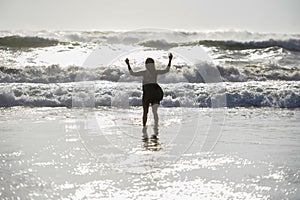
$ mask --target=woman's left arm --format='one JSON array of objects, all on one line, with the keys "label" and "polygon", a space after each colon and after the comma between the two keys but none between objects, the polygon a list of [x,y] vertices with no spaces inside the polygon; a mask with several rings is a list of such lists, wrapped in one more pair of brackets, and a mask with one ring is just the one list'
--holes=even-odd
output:
[{"label": "woman's left arm", "polygon": [[157,74],[164,74],[170,71],[171,63],[171,62],[173,58],[173,56],[171,52],[169,55],[169,61],[166,69],[162,70],[156,70]]}]

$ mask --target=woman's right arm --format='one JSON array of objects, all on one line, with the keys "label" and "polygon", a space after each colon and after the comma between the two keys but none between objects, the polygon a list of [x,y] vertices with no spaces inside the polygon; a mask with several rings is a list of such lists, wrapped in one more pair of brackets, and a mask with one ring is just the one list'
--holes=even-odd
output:
[{"label": "woman's right arm", "polygon": [[128,68],[130,75],[137,76],[143,76],[144,75],[144,71],[134,72],[132,70],[130,65],[129,60],[127,57],[125,61],[128,67]]}]

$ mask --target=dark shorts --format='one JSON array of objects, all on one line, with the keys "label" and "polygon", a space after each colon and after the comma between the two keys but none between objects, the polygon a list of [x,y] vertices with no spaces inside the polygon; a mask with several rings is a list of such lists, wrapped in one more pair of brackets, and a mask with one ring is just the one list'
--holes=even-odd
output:
[{"label": "dark shorts", "polygon": [[163,91],[160,86],[156,83],[149,83],[151,84],[147,84],[143,85],[143,96],[142,100],[143,104],[160,104],[160,102],[163,98]]}]

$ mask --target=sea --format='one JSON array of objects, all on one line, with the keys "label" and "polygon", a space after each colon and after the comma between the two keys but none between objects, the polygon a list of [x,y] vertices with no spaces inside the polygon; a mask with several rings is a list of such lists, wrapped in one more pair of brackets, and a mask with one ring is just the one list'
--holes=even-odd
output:
[{"label": "sea", "polygon": [[[127,31],[31,31],[25,30],[0,32],[0,199],[300,199],[300,34],[266,33],[230,30],[222,31],[193,31],[149,29]],[[128,57],[133,71],[145,70],[145,58],[152,57],[158,70],[167,67],[169,53],[173,54],[172,66],[169,73],[159,76],[157,80],[165,93],[159,109],[159,127],[153,126],[151,110],[147,127],[141,126],[142,106],[142,81],[140,77],[130,76],[125,61]]]},{"label": "sea", "polygon": [[[92,92],[95,97],[93,101],[96,106],[110,106],[116,94],[123,88],[118,86],[128,87],[130,105],[141,105],[141,92],[138,78],[130,77],[124,61],[127,57],[131,59],[133,70],[142,70],[144,66],[144,60],[148,57],[152,57],[156,60],[157,68],[162,68],[167,65],[169,51],[174,54],[173,66],[170,73],[160,78],[159,82],[165,85],[165,98],[161,105],[173,107],[179,106],[212,107],[212,93],[224,96],[226,107],[265,107],[300,108],[299,95],[300,65],[299,57],[300,47],[300,34],[273,34],[229,31],[221,32],[190,32],[151,30],[141,30],[128,32],[105,32],[93,31],[89,32],[61,31],[16,32],[6,31],[0,31],[0,59],[1,63],[0,84],[1,90],[0,107],[25,106],[53,106],[68,107],[72,106],[73,87],[78,88],[75,83],[82,81],[94,81],[93,85],[85,84],[88,88],[95,84]],[[213,82],[221,84],[205,84]]]}]

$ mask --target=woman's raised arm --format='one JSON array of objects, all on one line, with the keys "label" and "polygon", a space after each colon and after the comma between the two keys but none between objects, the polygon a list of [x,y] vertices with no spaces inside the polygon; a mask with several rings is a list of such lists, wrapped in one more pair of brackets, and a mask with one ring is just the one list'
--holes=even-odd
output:
[{"label": "woman's raised arm", "polygon": [[170,71],[171,63],[171,62],[173,58],[173,56],[171,52],[169,55],[169,61],[167,66],[166,69],[162,70],[156,70],[157,74],[164,74]]},{"label": "woman's raised arm", "polygon": [[134,72],[133,72],[129,62],[129,59],[127,58],[126,57],[125,61],[128,67],[128,68],[130,75],[137,76],[143,76],[144,75],[144,71]]}]

